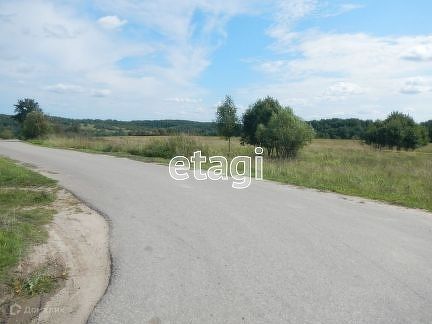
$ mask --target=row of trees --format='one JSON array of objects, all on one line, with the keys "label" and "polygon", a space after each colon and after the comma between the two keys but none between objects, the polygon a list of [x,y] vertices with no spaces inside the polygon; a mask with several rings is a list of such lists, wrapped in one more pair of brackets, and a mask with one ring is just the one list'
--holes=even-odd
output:
[{"label": "row of trees", "polygon": [[216,121],[219,134],[227,139],[229,143],[229,152],[230,148],[231,137],[235,136],[240,130],[242,143],[260,146],[266,148],[268,156],[273,156],[285,158],[294,158],[302,147],[312,140],[314,136],[314,131],[312,127],[294,114],[292,109],[288,107],[283,107],[276,99],[269,97],[258,100],[246,110],[241,119],[237,116],[237,109],[231,97],[226,95],[225,99],[217,109],[216,116]]},{"label": "row of trees", "polygon": [[363,120],[355,118],[342,119],[340,118],[333,118],[327,119],[313,120],[309,122],[314,129],[316,133],[316,138],[341,139],[363,139],[368,128],[373,122],[372,120]]},{"label": "row of trees", "polygon": [[428,131],[425,126],[416,124],[412,117],[399,112],[393,112],[383,121],[377,121],[370,125],[367,130],[364,138],[365,142],[379,148],[383,148],[386,147],[391,149],[396,148],[397,150],[406,149],[414,149],[428,144],[429,138]]},{"label": "row of trees", "polygon": [[[231,137],[240,134],[242,143],[261,146],[265,148],[269,156],[288,158],[295,157],[301,148],[311,141],[315,134],[313,122],[307,123],[293,113],[291,107],[283,107],[276,99],[269,97],[258,100],[246,110],[241,119],[237,115],[237,110],[231,97],[227,96],[217,109],[216,116],[216,122],[219,134],[229,140],[229,152],[230,148]],[[368,144],[378,148],[403,149],[414,149],[428,144],[429,140],[432,140],[432,120],[418,125],[411,116],[398,112],[393,112],[383,121],[362,121],[354,119],[342,121],[337,119],[332,120],[316,121],[315,126],[319,127],[319,131],[325,132],[326,130],[348,128],[355,134],[354,138],[362,139]]]}]

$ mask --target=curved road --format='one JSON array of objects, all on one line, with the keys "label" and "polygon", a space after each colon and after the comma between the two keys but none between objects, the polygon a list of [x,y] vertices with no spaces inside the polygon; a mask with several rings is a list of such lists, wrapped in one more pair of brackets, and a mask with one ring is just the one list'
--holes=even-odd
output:
[{"label": "curved road", "polygon": [[329,193],[325,193],[269,182],[253,182],[249,189],[233,190],[230,182],[197,181],[191,180],[179,182],[171,179],[166,166],[144,163],[122,158],[38,147],[19,142],[0,141],[0,154],[34,165],[59,180],[60,184],[103,213],[110,219],[113,272],[109,288],[89,319],[90,323],[329,323],[432,323],[432,214]]}]

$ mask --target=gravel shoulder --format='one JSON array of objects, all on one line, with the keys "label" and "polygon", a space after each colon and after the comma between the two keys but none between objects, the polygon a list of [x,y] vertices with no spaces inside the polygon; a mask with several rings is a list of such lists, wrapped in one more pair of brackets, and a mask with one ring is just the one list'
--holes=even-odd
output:
[{"label": "gravel shoulder", "polygon": [[60,189],[55,206],[59,212],[50,226],[48,242],[41,249],[38,254],[48,256],[61,257],[66,265],[68,276],[63,288],[48,301],[39,316],[37,323],[85,323],[93,309],[104,293],[108,285],[110,273],[110,260],[108,244],[108,236],[109,228],[104,218],[96,212],[85,205],[68,192]]}]

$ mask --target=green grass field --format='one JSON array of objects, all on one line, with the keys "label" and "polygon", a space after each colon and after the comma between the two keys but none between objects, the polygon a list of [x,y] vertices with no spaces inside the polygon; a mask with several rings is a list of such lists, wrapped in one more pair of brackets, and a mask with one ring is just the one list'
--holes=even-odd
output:
[{"label": "green grass field", "polygon": [[14,163],[8,159],[0,158],[0,283],[4,283],[10,280],[10,271],[29,250],[34,244],[38,244],[46,241],[47,237],[47,232],[44,225],[49,223],[53,217],[54,211],[48,206],[55,200],[55,181],[51,180]]},{"label": "green grass field", "polygon": [[[377,150],[354,140],[321,140],[317,139],[303,149],[295,160],[264,159],[264,175],[266,179],[307,187],[380,200],[409,207],[422,208],[432,211],[432,144],[413,152],[399,151]],[[202,137],[193,136],[177,138],[169,137],[115,137],[93,138],[61,138],[55,137],[36,142],[43,145],[54,147],[71,148],[96,152],[106,152],[117,155],[129,156],[147,161],[167,162],[170,156],[179,154],[188,155],[195,150],[200,149],[204,155],[227,155],[227,142],[217,137]],[[231,155],[253,155],[253,147],[240,145],[239,139],[233,141]]]}]

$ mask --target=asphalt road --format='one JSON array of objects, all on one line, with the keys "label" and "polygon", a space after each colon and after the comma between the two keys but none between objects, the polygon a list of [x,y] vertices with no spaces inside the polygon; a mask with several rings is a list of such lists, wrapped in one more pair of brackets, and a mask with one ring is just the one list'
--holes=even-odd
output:
[{"label": "asphalt road", "polygon": [[111,227],[110,240],[113,263],[113,272],[109,288],[90,318],[89,323],[340,323],[432,323],[432,214],[329,193],[324,193],[265,181],[253,182],[249,189],[233,190],[230,182],[198,181],[173,181],[166,166],[147,164],[127,159],[33,146],[28,144],[1,141],[0,154],[34,165],[59,180],[60,184],[109,217]]}]

